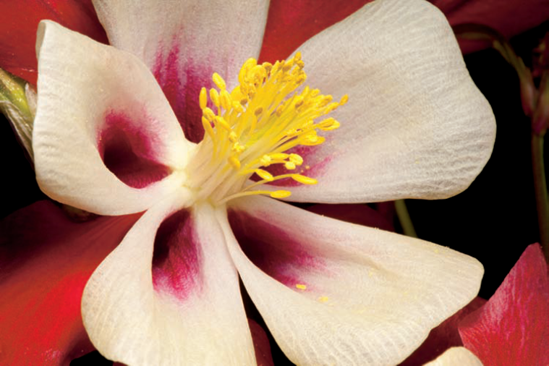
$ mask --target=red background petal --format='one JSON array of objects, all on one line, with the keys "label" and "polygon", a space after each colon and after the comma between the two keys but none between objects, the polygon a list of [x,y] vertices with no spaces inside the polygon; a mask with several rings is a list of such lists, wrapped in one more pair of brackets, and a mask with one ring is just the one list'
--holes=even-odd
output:
[{"label": "red background petal", "polygon": [[485,366],[500,365],[517,365],[544,366],[549,365],[549,282],[548,269],[541,248],[537,243],[528,247],[503,282],[494,295],[483,307],[466,317],[459,326],[459,331],[465,347],[477,355]]},{"label": "red background petal", "polygon": [[9,216],[0,223],[0,291],[2,298],[0,305],[0,365],[53,365],[68,364],[72,359],[93,350],[83,327],[80,312],[80,305],[83,288],[94,270],[110,251],[115,248],[139,216],[105,217],[82,223],[76,223],[68,220],[62,210],[49,201],[40,201]]},{"label": "red background petal", "polygon": [[[348,0],[344,1],[322,0],[271,0],[267,25],[260,60],[272,62],[287,57],[305,41],[326,28],[342,20],[372,0]],[[549,18],[549,1],[540,0],[432,0],[430,1],[444,12],[452,25],[475,22],[494,28],[508,37],[518,34],[540,24]],[[462,50],[467,53],[486,47],[487,45],[467,42],[462,44]]]},{"label": "red background petal", "polygon": [[419,348],[398,366],[410,366],[423,365],[428,362],[432,361],[449,349],[453,347],[463,346],[458,330],[458,326],[462,319],[485,304],[487,300],[477,297],[466,306],[431,331],[428,337]]},{"label": "red background petal", "polygon": [[37,25],[41,19],[51,19],[73,30],[77,31],[103,43],[107,43],[107,37],[98,20],[90,0],[19,0],[15,1],[0,1],[0,67],[36,85],[36,76],[37,65],[35,49]]}]

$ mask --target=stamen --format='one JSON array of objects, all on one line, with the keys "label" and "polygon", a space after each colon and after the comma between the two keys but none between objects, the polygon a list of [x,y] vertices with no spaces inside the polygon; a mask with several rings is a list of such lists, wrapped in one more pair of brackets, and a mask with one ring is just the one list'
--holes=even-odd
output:
[{"label": "stamen", "polygon": [[224,80],[218,73],[214,72],[212,79],[216,86],[221,90],[225,90],[226,88],[226,84]]},{"label": "stamen", "polygon": [[[344,95],[339,102],[334,102],[332,95],[322,95],[318,89],[312,89],[306,86],[300,92],[296,91],[307,80],[300,53],[296,53],[295,57],[272,64],[268,63],[258,64],[255,59],[248,59],[243,65],[238,75],[239,84],[231,91],[227,90],[227,82],[217,73],[212,74],[212,80],[216,87],[209,90],[201,88],[199,95],[199,104],[203,114],[202,123],[206,134],[199,146],[200,158],[196,158],[189,174],[193,180],[191,186],[199,192],[199,196],[216,204],[221,204],[235,198],[250,195],[267,195],[274,198],[286,198],[292,194],[287,190],[251,190],[260,185],[284,179],[291,179],[298,183],[307,185],[318,184],[316,179],[300,174],[290,173],[305,162],[302,156],[288,151],[298,146],[316,146],[326,142],[325,137],[317,134],[334,130],[340,127],[340,123],[331,117],[315,122],[316,118],[320,118],[348,102],[348,96]],[[289,174],[274,175],[265,169],[274,164],[281,164]],[[255,174],[262,179],[246,186],[247,180]],[[214,109],[208,108],[208,101]]]}]

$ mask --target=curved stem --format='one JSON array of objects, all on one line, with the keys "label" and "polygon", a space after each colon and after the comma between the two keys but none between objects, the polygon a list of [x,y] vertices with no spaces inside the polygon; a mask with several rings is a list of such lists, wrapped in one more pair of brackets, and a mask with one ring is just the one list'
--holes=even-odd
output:
[{"label": "curved stem", "polygon": [[404,233],[404,234],[408,236],[417,238],[418,237],[415,230],[409,214],[404,200],[396,200],[395,203],[396,212]]},{"label": "curved stem", "polygon": [[532,132],[531,146],[532,158],[532,163],[536,201],[538,216],[538,220],[540,236],[540,240],[546,259],[549,260],[549,204],[547,190],[545,171],[543,155],[544,146],[544,138]]}]

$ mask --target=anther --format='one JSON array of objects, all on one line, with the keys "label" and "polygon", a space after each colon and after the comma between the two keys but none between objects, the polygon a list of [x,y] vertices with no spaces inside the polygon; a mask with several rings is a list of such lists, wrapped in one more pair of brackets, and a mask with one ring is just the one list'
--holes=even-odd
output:
[{"label": "anther", "polygon": [[269,166],[272,160],[270,156],[266,155],[263,155],[260,160],[260,164],[261,162],[262,166],[266,166],[265,167]]},{"label": "anther", "polygon": [[211,90],[210,88],[210,98],[214,104],[215,106],[219,107],[219,94],[217,90],[212,88]]},{"label": "anther", "polygon": [[256,168],[255,173],[263,179],[267,181],[273,181],[274,179],[273,175],[266,171],[261,169],[257,169]]},{"label": "anther", "polygon": [[230,126],[224,118],[219,116],[215,116],[214,119],[216,126],[220,125],[219,126],[228,131],[231,131],[231,127]]},{"label": "anther", "polygon": [[284,165],[287,170],[292,170],[296,169],[296,167],[295,163],[291,162],[286,162]]},{"label": "anther", "polygon": [[235,155],[231,155],[228,159],[229,163],[237,170],[240,169],[241,165],[240,161]]},{"label": "anther", "polygon": [[201,109],[202,109],[206,108],[207,104],[207,91],[205,87],[202,87],[200,92],[199,99],[199,104]]},{"label": "anther", "polygon": [[226,90],[222,90],[221,94],[220,95],[220,100],[222,108],[226,110],[226,111],[230,110],[232,103],[232,101],[230,95]]},{"label": "anther", "polygon": [[221,90],[225,90],[226,88],[226,84],[224,80],[218,73],[214,72],[212,78],[213,81],[217,87]]},{"label": "anther", "polygon": [[291,193],[290,191],[280,190],[276,190],[278,191],[274,191],[269,195],[273,198],[275,198],[279,199],[288,197],[292,194]]},{"label": "anther", "polygon": [[295,164],[299,166],[300,164],[301,166],[303,162],[303,158],[300,155],[293,153],[289,155],[289,160]]},{"label": "anther", "polygon": [[297,174],[294,174],[290,177],[294,180],[302,184],[309,185],[313,185],[318,183],[318,181],[316,179],[309,177]]}]

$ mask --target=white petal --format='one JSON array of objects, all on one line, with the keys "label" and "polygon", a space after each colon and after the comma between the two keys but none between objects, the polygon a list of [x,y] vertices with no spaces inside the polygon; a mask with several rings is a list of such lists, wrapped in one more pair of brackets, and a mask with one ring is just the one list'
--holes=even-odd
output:
[{"label": "white petal", "polygon": [[188,138],[195,142],[201,140],[203,133],[198,102],[200,88],[213,86],[211,79],[213,73],[217,72],[226,80],[229,86],[234,86],[240,68],[245,60],[251,57],[258,57],[263,37],[269,3],[269,0],[198,0],[194,1],[120,0],[115,1],[95,0],[94,2],[99,18],[106,30],[111,44],[118,48],[131,52],[143,60],[153,72],[169,100]]},{"label": "white petal", "polygon": [[495,136],[495,121],[490,106],[470,78],[454,35],[443,14],[428,2],[421,0],[379,0],[367,5],[346,19],[312,38],[301,47],[309,84],[327,94],[333,94],[337,101],[344,94],[349,94],[349,102],[334,113],[334,117],[342,123],[339,129],[326,134],[327,141],[306,157],[305,163],[311,167],[305,174],[318,178],[318,185],[295,187],[289,200],[311,202],[369,202],[408,198],[438,199],[452,196],[466,189],[484,166],[491,154]]},{"label": "white petal", "polygon": [[483,366],[481,361],[470,351],[463,347],[455,347],[449,349],[435,360],[428,363],[423,366]]},{"label": "white petal", "polygon": [[478,292],[483,271],[482,265],[475,259],[449,249],[416,239],[323,217],[268,198],[255,198],[236,200],[229,209],[228,220],[222,224],[231,255],[247,290],[277,342],[285,353],[294,363],[306,365],[393,365],[403,360],[422,343],[432,329],[473,299]]},{"label": "white petal", "polygon": [[185,140],[174,115],[151,73],[136,57],[101,44],[50,21],[43,21],[39,27],[37,45],[39,61],[38,102],[33,134],[33,143],[37,180],[42,190],[55,200],[96,213],[114,215],[142,211],[180,185],[184,178],[183,169],[192,145]]},{"label": "white petal", "polygon": [[107,257],[94,273],[85,288],[82,303],[82,313],[85,327],[94,346],[108,359],[131,365],[255,365],[253,345],[239,290],[238,276],[226,248],[222,233],[215,219],[214,208],[206,205],[183,210],[189,203],[189,195],[179,194],[168,198],[146,212],[130,231],[119,246]]}]

